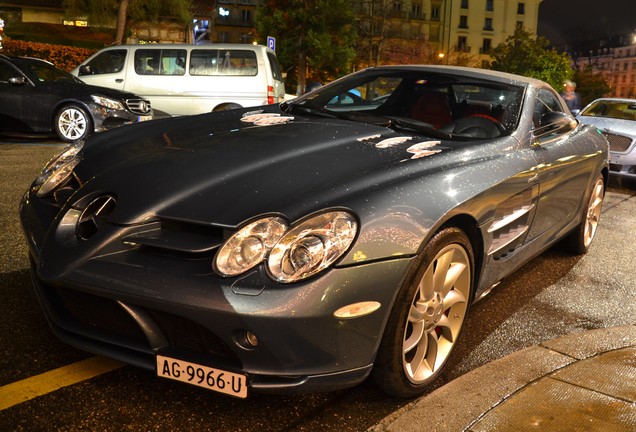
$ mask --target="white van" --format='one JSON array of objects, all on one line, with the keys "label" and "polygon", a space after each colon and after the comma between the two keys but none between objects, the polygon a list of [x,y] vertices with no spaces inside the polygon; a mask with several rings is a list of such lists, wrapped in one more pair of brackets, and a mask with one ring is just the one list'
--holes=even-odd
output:
[{"label": "white van", "polygon": [[123,45],[104,48],[89,58],[71,72],[89,84],[128,91],[143,96],[151,101],[155,116],[196,114],[227,109],[275,103],[283,101],[285,93],[283,79],[275,53],[270,48],[260,45],[236,44],[216,44],[196,45],[174,44],[146,44],[140,45]]}]

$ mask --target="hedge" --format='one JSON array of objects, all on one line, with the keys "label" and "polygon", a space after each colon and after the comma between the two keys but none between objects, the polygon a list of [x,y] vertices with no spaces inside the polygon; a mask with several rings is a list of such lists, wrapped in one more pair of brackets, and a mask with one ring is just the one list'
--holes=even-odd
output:
[{"label": "hedge", "polygon": [[24,41],[19,40],[3,39],[2,44],[3,48],[0,52],[7,55],[34,57],[49,61],[61,69],[70,71],[91,55],[97,50],[76,47]]}]

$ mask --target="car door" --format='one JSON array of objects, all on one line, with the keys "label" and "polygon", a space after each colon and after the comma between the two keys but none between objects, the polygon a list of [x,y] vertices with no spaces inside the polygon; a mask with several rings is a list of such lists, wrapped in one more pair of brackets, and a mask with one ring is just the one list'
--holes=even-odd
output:
[{"label": "car door", "polygon": [[550,131],[549,119],[568,117],[575,121],[567,112],[554,91],[542,87],[537,93],[534,105],[534,127],[531,144],[538,164],[535,173],[539,183],[539,201],[537,211],[527,241],[543,235],[547,243],[556,236],[580,213],[586,188],[590,180],[590,159],[581,151],[586,145],[580,126],[560,128],[546,133],[546,128]]},{"label": "car door", "polygon": [[31,83],[20,71],[8,62],[4,61],[0,61],[0,130],[5,131],[15,131],[24,132],[33,130],[33,119],[26,108],[25,98],[30,92]]},{"label": "car door", "polygon": [[120,90],[128,90],[129,86],[126,81],[127,77],[127,73],[126,62],[128,53],[128,49],[109,49],[98,54],[87,62],[81,65],[78,72],[78,77],[88,84],[110,88]]}]

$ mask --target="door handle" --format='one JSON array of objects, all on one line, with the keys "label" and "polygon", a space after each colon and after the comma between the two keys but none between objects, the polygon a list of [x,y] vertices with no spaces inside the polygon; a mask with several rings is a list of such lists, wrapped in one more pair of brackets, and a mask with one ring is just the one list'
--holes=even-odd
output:
[{"label": "door handle", "polygon": [[123,81],[123,79],[116,79],[115,82],[118,83],[122,83]]}]

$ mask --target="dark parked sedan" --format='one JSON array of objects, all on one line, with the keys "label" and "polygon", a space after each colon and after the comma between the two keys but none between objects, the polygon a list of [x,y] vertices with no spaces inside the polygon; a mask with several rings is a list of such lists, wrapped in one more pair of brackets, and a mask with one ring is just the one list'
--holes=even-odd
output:
[{"label": "dark parked sedan", "polygon": [[57,68],[49,62],[32,58],[0,56],[0,131],[5,132],[34,133],[55,133],[63,141],[72,142],[84,139],[92,133],[131,123],[152,119],[152,113],[150,102],[133,94],[88,85],[70,74]]},{"label": "dark parked sedan", "polygon": [[606,137],[610,145],[610,172],[614,175],[629,178],[636,179],[636,99],[602,98],[594,101],[584,108],[577,117],[582,123],[591,124],[599,128]]},{"label": "dark parked sedan", "polygon": [[375,68],[358,72],[288,103],[152,122],[97,135],[81,146],[72,146],[50,162],[25,195],[19,212],[30,250],[34,284],[46,317],[56,335],[70,344],[156,371],[157,375],[244,398],[251,392],[298,392],[331,390],[356,385],[372,374],[379,386],[392,395],[416,396],[439,375],[456,345],[470,305],[525,263],[562,239],[575,254],[586,253],[597,229],[608,173],[608,144],[595,127],[578,124],[556,92],[543,82],[512,75],[466,68],[413,66]]}]

